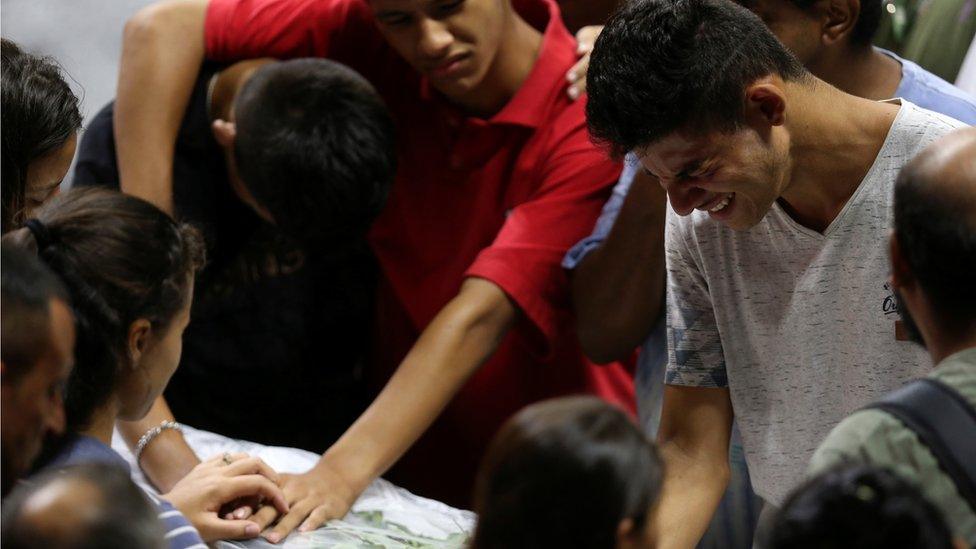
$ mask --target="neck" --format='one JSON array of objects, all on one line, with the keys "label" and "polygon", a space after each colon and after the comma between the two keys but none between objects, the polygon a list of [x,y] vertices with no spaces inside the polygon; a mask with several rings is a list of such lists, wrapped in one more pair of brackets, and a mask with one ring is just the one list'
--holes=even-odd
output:
[{"label": "neck", "polygon": [[501,110],[511,99],[523,84],[534,67],[542,42],[542,34],[530,25],[515,12],[513,8],[509,8],[512,21],[505,25],[506,33],[501,37],[498,51],[481,84],[469,93],[450,99],[471,114],[487,118]]},{"label": "neck", "polygon": [[215,74],[210,83],[210,89],[208,111],[212,120],[231,120],[231,112],[234,100],[241,89],[259,67],[275,60],[269,58],[260,58],[239,62],[232,65]]},{"label": "neck", "polygon": [[936,329],[925,335],[926,348],[932,361],[933,366],[937,366],[944,360],[952,355],[967,349],[976,348],[976,326],[972,326],[966,329],[947,330],[943,329]]},{"label": "neck", "polygon": [[891,57],[872,47],[849,47],[827,55],[810,65],[810,69],[818,78],[851,95],[872,100],[880,100],[892,98],[901,82],[902,74],[901,64]]},{"label": "neck", "polygon": [[789,82],[793,100],[792,117],[786,128],[790,136],[790,153],[792,168],[787,185],[779,200],[788,213],[803,225],[822,233],[842,210],[874,163],[899,109],[896,105],[868,101],[844,93],[817,80]]},{"label": "neck", "polygon": [[111,446],[112,437],[118,413],[118,406],[114,399],[112,399],[93,414],[88,428],[85,429],[79,434],[95,438],[107,445]]}]

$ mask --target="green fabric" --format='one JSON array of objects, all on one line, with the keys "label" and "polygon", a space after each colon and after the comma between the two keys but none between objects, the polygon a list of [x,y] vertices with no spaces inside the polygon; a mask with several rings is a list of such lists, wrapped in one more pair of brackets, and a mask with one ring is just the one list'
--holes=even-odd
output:
[{"label": "green fabric", "polygon": [[[886,467],[917,485],[926,498],[942,511],[954,535],[976,547],[976,513],[960,495],[953,482],[940,468],[935,457],[913,431],[889,414],[880,410],[871,409],[857,412],[847,418],[834,428],[814,454],[808,470],[810,477],[844,463],[858,462]],[[976,347],[948,357],[929,375],[958,391],[972,406],[976,408]]]},{"label": "green fabric", "polygon": [[892,51],[917,63],[927,70],[952,83],[955,79],[976,32],[976,0],[884,0],[882,12],[882,20],[874,41],[876,45]]}]

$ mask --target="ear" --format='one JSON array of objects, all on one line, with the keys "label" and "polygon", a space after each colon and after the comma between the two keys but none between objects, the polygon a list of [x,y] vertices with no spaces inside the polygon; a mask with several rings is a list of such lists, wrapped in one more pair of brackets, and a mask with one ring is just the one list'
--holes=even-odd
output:
[{"label": "ear", "polygon": [[636,546],[634,538],[634,534],[635,526],[632,518],[624,518],[618,525],[616,533],[617,549],[629,549]]},{"label": "ear", "polygon": [[771,76],[756,81],[745,89],[746,109],[746,120],[754,123],[760,122],[770,126],[779,126],[785,123],[786,98],[782,80],[777,76]]},{"label": "ear", "polygon": [[915,284],[915,280],[907,261],[902,252],[900,244],[894,231],[891,231],[889,237],[889,255],[891,266],[891,270],[890,281],[893,288],[905,290],[909,290],[913,288]]},{"label": "ear", "polygon": [[152,333],[151,323],[146,318],[140,318],[133,322],[129,328],[127,340],[127,349],[132,366],[139,364],[139,363],[149,344]]},{"label": "ear", "polygon": [[825,3],[822,13],[821,42],[825,45],[833,45],[847,39],[857,23],[860,12],[860,0],[821,0]]},{"label": "ear", "polygon": [[236,137],[236,127],[235,123],[219,119],[218,119],[213,121],[211,126],[213,134],[217,142],[223,147],[228,148],[232,148]]}]

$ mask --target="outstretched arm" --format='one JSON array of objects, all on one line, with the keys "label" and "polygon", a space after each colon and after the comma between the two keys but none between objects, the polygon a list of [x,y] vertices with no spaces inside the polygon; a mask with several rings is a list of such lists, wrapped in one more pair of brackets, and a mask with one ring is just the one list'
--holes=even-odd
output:
[{"label": "outstretched arm", "polygon": [[177,134],[204,55],[204,26],[208,0],[171,0],[148,6],[131,18],[125,25],[114,121],[114,129],[121,185],[123,191],[151,202],[167,212],[173,214],[172,187],[172,167]]},{"label": "outstretched arm", "polygon": [[[307,474],[294,476],[282,475],[282,486],[292,510],[265,536],[275,544],[300,524],[302,531],[316,528],[326,521],[344,516],[355,500],[369,484],[395,463],[432,423],[468,379],[494,352],[518,316],[517,307],[497,285],[484,279],[470,278],[464,282],[458,295],[444,307],[428,326],[375,401]],[[252,519],[263,527],[268,525],[277,515],[274,508],[264,508]]]}]

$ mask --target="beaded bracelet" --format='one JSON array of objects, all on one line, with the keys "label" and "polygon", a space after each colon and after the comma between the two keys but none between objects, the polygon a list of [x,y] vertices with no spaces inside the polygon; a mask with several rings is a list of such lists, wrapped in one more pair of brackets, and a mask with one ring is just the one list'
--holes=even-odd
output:
[{"label": "beaded bracelet", "polygon": [[166,429],[171,429],[182,433],[183,431],[182,425],[175,421],[169,420],[165,420],[157,426],[150,429],[144,434],[140,438],[137,443],[134,453],[136,463],[138,463],[145,448],[159,435]]}]

